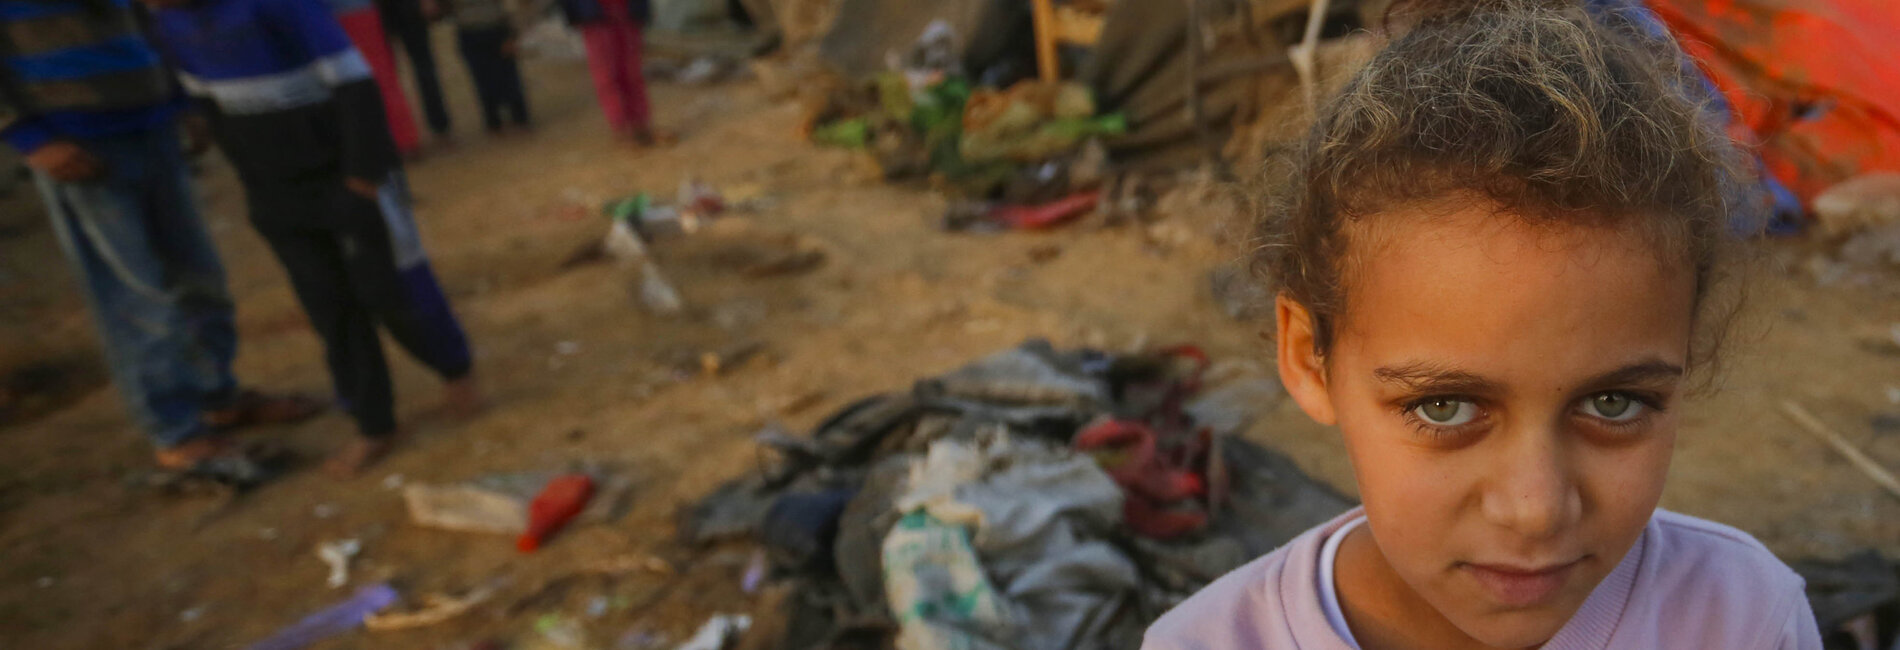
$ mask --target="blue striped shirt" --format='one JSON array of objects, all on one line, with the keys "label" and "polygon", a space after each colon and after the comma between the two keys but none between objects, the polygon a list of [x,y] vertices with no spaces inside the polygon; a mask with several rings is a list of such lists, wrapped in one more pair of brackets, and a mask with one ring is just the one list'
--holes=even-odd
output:
[{"label": "blue striped shirt", "polygon": [[0,136],[20,151],[31,151],[54,139],[85,139],[137,132],[168,123],[177,106],[155,50],[136,32],[129,0],[0,0],[0,65],[1,81],[11,87],[13,99],[0,106]]}]

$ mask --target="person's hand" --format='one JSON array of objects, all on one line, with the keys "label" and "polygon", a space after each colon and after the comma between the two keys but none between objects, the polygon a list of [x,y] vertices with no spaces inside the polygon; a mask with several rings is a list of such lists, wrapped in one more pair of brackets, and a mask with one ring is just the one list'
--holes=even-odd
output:
[{"label": "person's hand", "polygon": [[104,171],[103,163],[79,146],[69,141],[53,141],[39,147],[26,155],[26,164],[56,180],[64,182],[73,182],[89,180],[99,177]]},{"label": "person's hand", "polygon": [[185,117],[182,121],[185,140],[186,151],[189,155],[196,156],[202,154],[210,149],[213,142],[210,123],[204,116],[193,114]]},{"label": "person's hand", "polygon": [[370,181],[354,177],[346,177],[345,182],[346,188],[352,193],[364,198],[371,200],[377,200],[379,193],[376,184]]}]

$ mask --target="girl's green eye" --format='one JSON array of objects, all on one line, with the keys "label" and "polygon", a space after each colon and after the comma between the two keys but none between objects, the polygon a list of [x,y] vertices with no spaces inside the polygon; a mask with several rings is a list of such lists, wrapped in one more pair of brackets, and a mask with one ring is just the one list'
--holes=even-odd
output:
[{"label": "girl's green eye", "polygon": [[1629,421],[1642,414],[1644,406],[1627,394],[1616,392],[1608,392],[1594,395],[1586,399],[1583,405],[1585,413],[1594,417],[1615,422]]},{"label": "girl's green eye", "polygon": [[1450,427],[1457,426],[1471,422],[1477,416],[1477,406],[1469,401],[1450,398],[1428,398],[1415,406],[1412,410],[1417,417],[1435,426]]}]

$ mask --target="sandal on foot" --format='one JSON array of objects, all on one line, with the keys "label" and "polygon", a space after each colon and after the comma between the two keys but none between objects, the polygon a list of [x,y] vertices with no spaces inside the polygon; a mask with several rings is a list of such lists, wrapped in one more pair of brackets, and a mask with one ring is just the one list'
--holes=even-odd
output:
[{"label": "sandal on foot", "polygon": [[150,473],[146,482],[153,487],[169,493],[190,493],[206,488],[216,491],[226,490],[244,492],[259,486],[281,475],[288,464],[288,455],[280,451],[257,448],[242,448],[200,459],[187,467],[177,468],[160,467]]}]

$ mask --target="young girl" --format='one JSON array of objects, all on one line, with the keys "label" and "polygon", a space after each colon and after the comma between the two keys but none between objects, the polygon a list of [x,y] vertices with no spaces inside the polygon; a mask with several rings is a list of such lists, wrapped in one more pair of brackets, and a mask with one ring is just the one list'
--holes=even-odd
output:
[{"label": "young girl", "polygon": [[1658,508],[1688,374],[1703,362],[1727,315],[1718,294],[1719,258],[1734,203],[1735,154],[1716,126],[1700,120],[1674,44],[1643,29],[1638,17],[1551,0],[1477,0],[1393,15],[1410,23],[1319,116],[1278,206],[1266,219],[1261,261],[1277,280],[1278,364],[1288,392],[1307,414],[1343,434],[1364,504],[1210,585],[1155,623],[1143,647],[1159,650],[1474,648],[1820,648],[1820,639],[1799,578],[1746,533]]}]

